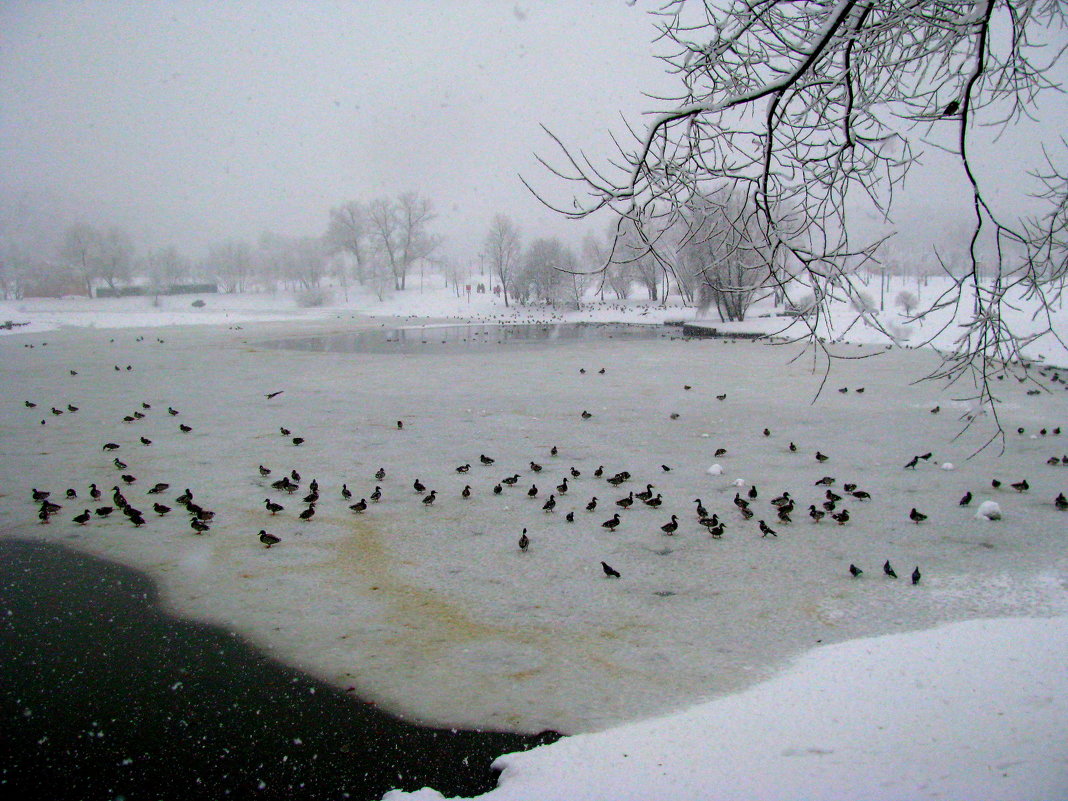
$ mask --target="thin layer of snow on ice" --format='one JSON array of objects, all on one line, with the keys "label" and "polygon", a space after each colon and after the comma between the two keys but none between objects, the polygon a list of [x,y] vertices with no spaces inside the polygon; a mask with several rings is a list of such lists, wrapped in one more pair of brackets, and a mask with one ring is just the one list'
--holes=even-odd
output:
[{"label": "thin layer of snow on ice", "polygon": [[[994,450],[966,459],[989,432],[979,425],[958,437],[960,420],[927,410],[948,397],[939,387],[901,381],[930,369],[935,359],[924,351],[847,350],[875,356],[835,364],[835,380],[867,391],[815,395],[822,379],[787,346],[712,340],[583,342],[405,354],[315,353],[265,349],[264,339],[380,325],[365,318],[189,327],[128,331],[76,328],[0,339],[5,384],[0,412],[0,526],[5,533],[60,542],[149,571],[174,610],[236,629],[295,665],[411,717],[447,724],[573,732],[595,730],[745,688],[814,645],[981,616],[1056,613],[1065,590],[1040,576],[1064,571],[1063,516],[1051,503],[1068,474],[1045,463],[1065,440],[1009,435],[1004,458]],[[119,517],[72,524],[90,480],[109,491],[120,475],[100,445],[114,440],[137,483],[124,490],[137,507],[152,509],[144,488],[159,480],[172,484],[166,503],[188,486],[199,504],[217,513],[210,534],[195,536],[183,515],[153,516],[138,530]],[[1006,383],[1002,415],[1011,432],[1068,425],[1060,392],[1027,395],[1027,386]],[[848,500],[849,524],[813,523],[804,510],[823,501],[827,474],[869,492],[871,500]],[[969,489],[979,502],[996,498],[1019,525],[1010,530],[977,521],[956,502]],[[621,497],[650,483],[664,499],[660,509],[635,501],[614,533],[602,527]],[[29,491],[36,486],[57,493],[65,509],[47,525],[39,524]],[[735,476],[758,493],[755,519],[745,521],[733,503]],[[693,515],[696,497],[727,526],[722,538],[713,540]],[[769,501],[784,490],[798,501],[792,524],[778,525]],[[312,522],[300,521],[301,495],[314,476],[323,494]],[[276,493],[269,482],[294,468],[303,476],[301,494]],[[377,486],[384,498],[359,515],[347,507]],[[541,506],[566,476],[570,485],[551,514]],[[593,474],[630,471],[631,482],[615,488]],[[993,478],[1032,485],[1026,494],[991,488]],[[709,453],[722,448],[723,476],[708,476]],[[439,495],[429,508],[412,486],[417,478]],[[283,540],[267,551],[256,537],[261,527]],[[889,558],[904,579],[884,580],[878,568]],[[515,473],[520,482],[495,496],[492,486]],[[779,533],[763,539],[755,524],[764,517]],[[911,456],[929,451],[933,459],[903,471]],[[287,507],[274,517],[263,506],[268,496]],[[674,513],[681,525],[671,537],[660,529]],[[929,515],[919,526],[907,518],[912,505]],[[906,577],[918,564],[925,580],[912,587]],[[527,553],[516,546],[523,527],[532,541]],[[147,401],[144,419],[122,422]],[[66,486],[79,490],[77,502],[61,498]],[[951,473],[936,468],[946,459],[962,466]],[[849,576],[850,562],[866,570],[861,580]],[[280,426],[307,440],[296,448]],[[623,575],[606,580],[601,560]],[[342,482],[355,494],[348,503],[339,495]],[[53,416],[70,402],[80,411]]]},{"label": "thin layer of snow on ice", "polygon": [[[498,788],[478,798],[488,801],[586,801],[610,798],[619,801],[697,801],[705,799],[830,800],[853,798],[886,801],[953,798],[980,801],[1062,798],[1068,785],[1068,617],[1048,619],[986,619],[940,626],[926,631],[864,639],[813,649],[780,675],[739,694],[699,705],[677,714],[562,740],[527,752],[501,756],[494,765],[503,770]],[[386,801],[434,801],[443,797],[430,788],[419,791],[386,793]]]}]

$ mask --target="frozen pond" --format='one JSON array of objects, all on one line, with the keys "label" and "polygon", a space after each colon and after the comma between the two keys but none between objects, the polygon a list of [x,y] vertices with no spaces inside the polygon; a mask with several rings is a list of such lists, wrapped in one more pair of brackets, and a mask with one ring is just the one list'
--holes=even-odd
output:
[{"label": "frozen pond", "polygon": [[411,353],[424,351],[438,353],[464,349],[505,345],[538,345],[569,344],[599,340],[631,341],[681,338],[681,326],[590,323],[548,324],[544,323],[486,324],[375,328],[343,333],[296,337],[261,342],[263,347],[314,352],[355,353]]},{"label": "frozen pond", "polygon": [[[576,340],[562,347],[458,347],[444,358],[429,345],[404,355],[276,349],[258,343],[322,333],[296,322],[244,329],[74,330],[0,340],[3,392],[0,404],[0,529],[8,536],[59,544],[140,569],[154,578],[169,612],[237,632],[277,660],[413,719],[439,724],[521,731],[587,731],[668,711],[749,686],[816,645],[983,616],[1055,614],[1065,608],[1064,515],[1051,504],[1068,475],[1045,461],[1068,450],[1064,386],[1039,375],[1041,390],[1006,380],[1000,414],[1009,430],[1004,457],[992,450],[967,458],[990,431],[985,420],[959,438],[964,392],[910,382],[935,365],[930,353],[842,347],[843,355],[873,357],[836,363],[824,394],[815,396],[823,374],[792,347],[708,340]],[[114,485],[147,515],[139,528],[116,514],[77,525],[91,481],[109,496]],[[811,522],[805,510],[855,482],[872,499],[848,501],[849,523]],[[215,518],[199,536],[181,509],[162,517],[150,511],[157,498],[170,507],[185,488]],[[64,508],[46,525],[38,522],[31,488],[49,489]],[[717,540],[695,519],[696,498],[727,525]],[[649,484],[662,496],[662,507],[615,504]],[[792,523],[779,523],[770,500],[785,491],[797,501]],[[745,520],[731,499],[756,485],[753,520]],[[1001,504],[1002,522],[976,520],[975,505],[990,499]],[[312,478],[322,494],[310,521],[299,518]],[[271,483],[294,470],[301,476],[299,492],[275,491]],[[348,509],[377,486],[383,497],[361,514]],[[262,528],[281,539],[267,550],[256,535]],[[612,487],[605,478],[625,469],[631,481]],[[622,523],[614,533],[601,525],[618,511]],[[899,581],[882,575],[886,559],[898,568]],[[908,519],[913,506],[929,515],[921,525]],[[266,497],[286,507],[274,517],[265,508]],[[674,514],[680,526],[670,537],[661,530]],[[147,492],[157,481],[171,485],[158,497]],[[524,528],[532,544],[525,552],[516,545]],[[907,580],[915,565],[924,571],[920,585]],[[913,456],[929,453],[914,469],[902,469]],[[779,533],[762,538],[760,518]],[[849,576],[851,562],[865,569],[859,580]],[[602,560],[623,575],[606,579]],[[1009,488],[1026,477],[1028,492]],[[542,510],[552,492],[556,510]],[[972,506],[957,505],[970,490]]]}]

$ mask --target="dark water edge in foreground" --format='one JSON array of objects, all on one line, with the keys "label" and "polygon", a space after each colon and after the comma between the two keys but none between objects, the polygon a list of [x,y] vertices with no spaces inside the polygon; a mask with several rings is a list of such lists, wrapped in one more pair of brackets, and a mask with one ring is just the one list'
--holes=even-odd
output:
[{"label": "dark water edge in foreground", "polygon": [[134,570],[53,545],[0,538],[0,789],[5,797],[57,801],[68,799],[378,799],[391,788],[411,790],[430,785],[447,796],[473,796],[495,788],[497,775],[489,766],[495,757],[558,739],[553,732],[535,736],[432,728],[407,723],[307,675],[271,660],[230,631],[171,618],[161,610],[153,581]]}]

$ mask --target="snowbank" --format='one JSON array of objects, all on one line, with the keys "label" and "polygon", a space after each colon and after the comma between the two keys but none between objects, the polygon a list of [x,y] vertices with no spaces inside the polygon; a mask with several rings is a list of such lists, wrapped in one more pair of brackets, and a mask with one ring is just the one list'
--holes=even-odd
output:
[{"label": "snowbank", "polygon": [[[820,648],[805,655],[783,674],[742,693],[698,706],[678,714],[566,739],[531,751],[502,757],[495,764],[504,770],[497,789],[478,798],[496,801],[535,801],[735,799],[966,799],[1019,799],[1064,798],[1068,785],[1068,617],[1049,619],[1003,619],[968,621],[919,632],[871,638]],[[436,791],[425,789],[414,793],[390,792],[387,800],[442,798]]]}]

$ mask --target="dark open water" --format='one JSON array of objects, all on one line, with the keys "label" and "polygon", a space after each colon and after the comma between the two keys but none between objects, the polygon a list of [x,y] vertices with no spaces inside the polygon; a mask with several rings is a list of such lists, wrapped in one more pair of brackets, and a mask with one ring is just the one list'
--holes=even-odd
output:
[{"label": "dark open water", "polygon": [[392,717],[350,695],[270,659],[234,634],[215,627],[178,620],[162,612],[152,580],[132,570],[55,546],[0,538],[0,792],[4,797],[56,801],[67,799],[378,799],[391,788],[411,790],[430,785],[448,796],[481,794],[495,787],[496,777],[489,765],[496,756],[558,739],[552,732],[537,736],[427,728]]}]

